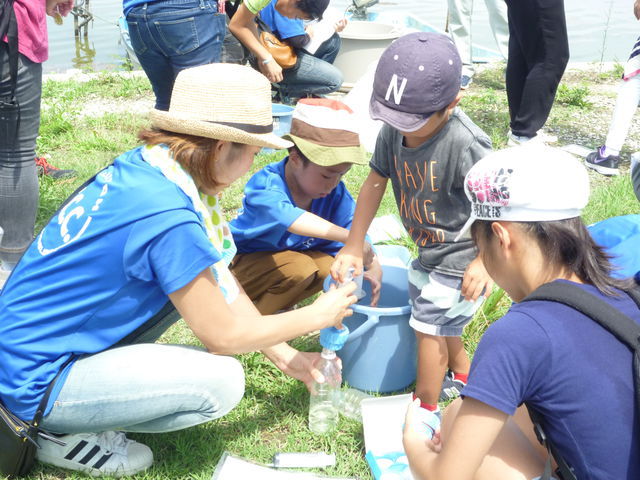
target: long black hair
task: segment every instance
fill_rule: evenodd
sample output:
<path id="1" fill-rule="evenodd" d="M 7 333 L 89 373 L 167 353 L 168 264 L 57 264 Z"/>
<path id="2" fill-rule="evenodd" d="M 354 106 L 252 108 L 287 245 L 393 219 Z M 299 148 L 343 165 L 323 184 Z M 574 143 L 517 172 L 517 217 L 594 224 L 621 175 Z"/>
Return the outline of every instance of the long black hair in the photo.
<path id="1" fill-rule="evenodd" d="M 634 286 L 634 281 L 630 279 L 616 279 L 611 276 L 615 268 L 610 261 L 611 257 L 600 246 L 595 243 L 579 216 L 569 219 L 540 222 L 516 222 L 525 232 L 536 240 L 545 255 L 549 265 L 565 267 L 576 275 L 584 282 L 594 286 L 605 295 L 617 295 L 615 289 L 628 290 Z M 493 234 L 490 221 L 476 220 L 472 226 L 472 235 L 476 244 L 478 239 L 489 239 Z"/>

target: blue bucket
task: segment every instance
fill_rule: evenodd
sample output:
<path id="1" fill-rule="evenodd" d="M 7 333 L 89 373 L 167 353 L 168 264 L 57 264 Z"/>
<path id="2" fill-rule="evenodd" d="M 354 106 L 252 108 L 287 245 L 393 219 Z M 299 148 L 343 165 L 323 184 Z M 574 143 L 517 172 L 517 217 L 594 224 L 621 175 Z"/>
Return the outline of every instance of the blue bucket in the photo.
<path id="1" fill-rule="evenodd" d="M 343 365 L 343 380 L 353 387 L 365 391 L 384 393 L 393 392 L 406 388 L 416 380 L 416 341 L 415 334 L 409 323 L 411 308 L 409 304 L 407 267 L 410 255 L 406 248 L 397 246 L 384 246 L 375 248 L 382 263 L 383 273 L 381 296 L 377 307 L 369 307 L 371 290 L 369 282 L 364 281 L 363 286 L 367 295 L 353 306 L 354 315 L 345 318 L 344 323 L 350 329 L 350 334 L 344 346 L 338 353 Z M 325 290 L 329 288 L 331 281 L 330 276 L 324 283 Z"/>
<path id="2" fill-rule="evenodd" d="M 273 103 L 272 106 L 273 128 L 273 133 L 278 136 L 282 136 L 290 132 L 293 110 L 294 112 L 294 107 L 289 105 Z M 276 150 L 269 148 L 264 148 L 264 152 L 275 152 Z"/>

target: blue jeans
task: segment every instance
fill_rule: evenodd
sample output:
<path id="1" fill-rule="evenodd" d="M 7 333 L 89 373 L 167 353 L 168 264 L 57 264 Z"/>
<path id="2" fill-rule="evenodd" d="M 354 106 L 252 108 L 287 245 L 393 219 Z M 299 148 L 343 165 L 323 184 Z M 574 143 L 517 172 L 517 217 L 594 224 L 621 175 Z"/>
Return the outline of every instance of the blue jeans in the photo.
<path id="1" fill-rule="evenodd" d="M 238 404 L 244 394 L 244 372 L 239 362 L 233 357 L 214 355 L 195 347 L 146 343 L 155 341 L 180 316 L 169 302 L 157 315 L 141 328 L 112 348 L 96 354 L 84 356 L 75 362 L 51 410 L 43 420 L 42 427 L 55 433 L 95 433 L 112 430 L 151 433 L 175 431 L 206 422 L 224 416 Z"/>
<path id="2" fill-rule="evenodd" d="M 303 97 L 311 94 L 322 95 L 336 91 L 341 85 L 343 81 L 343 76 L 339 69 L 332 65 L 340 49 L 341 41 L 339 35 L 335 34 L 323 43 L 314 55 L 299 50 L 297 51 L 298 59 L 297 65 L 293 69 L 283 70 L 283 79 L 279 84 L 281 92 L 287 97 Z"/>
<path id="3" fill-rule="evenodd" d="M 32 240 L 39 196 L 36 166 L 34 161 L 36 143 L 40 122 L 40 106 L 42 83 L 42 65 L 31 61 L 20 53 L 18 63 L 18 74 L 16 94 L 16 102 L 12 104 L 10 98 L 11 84 L 8 69 L 8 49 L 6 43 L 0 41 L 0 226 L 4 231 L 0 246 L 0 260 L 8 267 L 12 268 L 18 261 Z"/>
<path id="4" fill-rule="evenodd" d="M 220 62 L 222 43 L 226 30 L 225 15 L 217 12 L 217 0 L 161 0 L 136 6 L 127 14 L 127 19 L 132 47 L 151 83 L 156 97 L 156 109 L 169 110 L 172 87 L 178 72 L 187 68 L 216 62 Z"/>

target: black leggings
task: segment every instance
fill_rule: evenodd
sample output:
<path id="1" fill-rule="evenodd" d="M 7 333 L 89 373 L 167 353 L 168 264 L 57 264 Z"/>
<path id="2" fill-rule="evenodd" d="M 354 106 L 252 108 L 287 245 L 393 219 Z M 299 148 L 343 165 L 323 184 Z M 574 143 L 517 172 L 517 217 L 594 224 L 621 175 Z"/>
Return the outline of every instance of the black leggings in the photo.
<path id="1" fill-rule="evenodd" d="M 564 0 L 506 0 L 508 8 L 509 34 L 509 53 L 506 76 L 506 85 L 510 114 L 510 127 L 514 135 L 532 137 L 545 123 L 552 107 L 556 92 L 569 58 L 569 51 L 564 6 Z"/>

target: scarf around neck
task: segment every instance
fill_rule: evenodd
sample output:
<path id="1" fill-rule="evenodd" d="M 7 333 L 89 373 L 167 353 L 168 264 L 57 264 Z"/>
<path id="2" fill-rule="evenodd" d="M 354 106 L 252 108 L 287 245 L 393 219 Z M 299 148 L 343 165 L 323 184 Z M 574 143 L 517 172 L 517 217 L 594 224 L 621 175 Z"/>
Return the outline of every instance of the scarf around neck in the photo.
<path id="1" fill-rule="evenodd" d="M 219 195 L 211 196 L 199 192 L 192 178 L 174 158 L 166 145 L 156 145 L 152 146 L 148 145 L 142 148 L 142 158 L 150 165 L 156 168 L 170 181 L 180 188 L 186 196 L 190 198 L 195 210 L 203 224 L 211 245 L 221 254 L 222 259 L 212 265 L 211 269 L 218 284 L 222 291 L 227 303 L 231 303 L 237 298 L 239 291 L 236 281 L 228 267 L 237 252 L 230 230 L 222 214 Z"/>

